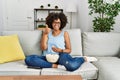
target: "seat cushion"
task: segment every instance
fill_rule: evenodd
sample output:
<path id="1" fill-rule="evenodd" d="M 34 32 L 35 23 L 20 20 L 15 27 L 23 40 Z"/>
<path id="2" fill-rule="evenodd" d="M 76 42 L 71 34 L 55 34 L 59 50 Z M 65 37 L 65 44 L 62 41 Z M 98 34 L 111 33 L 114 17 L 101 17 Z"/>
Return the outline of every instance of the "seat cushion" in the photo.
<path id="1" fill-rule="evenodd" d="M 21 45 L 25 54 L 26 55 L 30 55 L 34 54 L 37 55 L 41 55 L 42 52 L 40 48 L 40 40 L 42 32 L 43 31 L 3 31 L 2 35 L 6 35 L 17 34 L 19 38 Z"/>
<path id="2" fill-rule="evenodd" d="M 96 79 L 97 77 L 97 73 L 98 69 L 92 64 L 88 62 L 84 62 L 86 63 L 83 63 L 81 67 L 77 70 L 72 72 L 66 71 L 65 67 L 59 68 L 58 69 L 54 68 L 46 68 L 42 69 L 41 74 L 42 75 L 80 75 L 83 77 L 81 78 L 88 79 Z"/>
<path id="3" fill-rule="evenodd" d="M 8 63 L 0 64 L 0 75 L 40 75 L 40 71 L 42 70 L 38 69 L 33 69 L 27 68 L 27 67 L 24 62 L 23 60 L 19 61 L 11 62 Z"/>
<path id="4" fill-rule="evenodd" d="M 120 59 L 116 57 L 99 57 L 98 61 L 93 63 L 97 68 L 98 66 L 99 71 L 98 80 L 120 80 Z"/>

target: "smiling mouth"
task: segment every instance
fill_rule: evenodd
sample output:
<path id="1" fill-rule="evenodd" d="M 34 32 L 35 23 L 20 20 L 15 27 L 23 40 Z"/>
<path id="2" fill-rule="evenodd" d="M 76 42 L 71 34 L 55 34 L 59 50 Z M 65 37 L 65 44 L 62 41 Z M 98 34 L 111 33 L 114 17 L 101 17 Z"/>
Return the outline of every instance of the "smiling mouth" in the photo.
<path id="1" fill-rule="evenodd" d="M 56 25 L 55 27 L 54 25 L 54 28 L 58 28 L 60 27 Z"/>

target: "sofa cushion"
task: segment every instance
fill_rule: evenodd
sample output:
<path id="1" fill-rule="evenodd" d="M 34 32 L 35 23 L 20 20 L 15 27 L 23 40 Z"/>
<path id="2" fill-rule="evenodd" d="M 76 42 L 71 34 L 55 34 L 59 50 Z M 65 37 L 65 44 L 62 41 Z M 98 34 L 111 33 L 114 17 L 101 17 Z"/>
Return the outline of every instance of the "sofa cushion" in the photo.
<path id="1" fill-rule="evenodd" d="M 4 76 L 11 75 L 40 75 L 40 71 L 42 70 L 38 69 L 31 69 L 27 68 L 27 67 L 24 62 L 23 60 L 19 61 L 11 62 L 8 63 L 0 64 L 0 75 L 6 75 Z"/>
<path id="2" fill-rule="evenodd" d="M 12 61 L 21 60 L 25 59 L 25 56 L 19 42 L 18 37 L 17 35 L 11 35 L 9 36 L 0 36 L 0 63 L 3 63 Z"/>
<path id="3" fill-rule="evenodd" d="M 3 33 L 1 34 L 5 35 L 16 34 L 14 33 L 18 34 L 19 38 L 20 38 L 20 42 L 22 46 L 23 50 L 26 55 L 30 55 L 34 53 L 35 54 L 40 55 L 41 51 L 40 49 L 40 45 L 39 42 L 41 37 L 42 31 L 41 30 L 39 31 L 3 31 Z M 80 29 L 71 29 L 73 30 L 69 29 L 71 30 L 66 30 L 69 34 L 70 37 L 72 50 L 71 55 L 80 55 L 78 56 L 82 55 L 82 51 L 81 40 L 81 33 Z"/>
<path id="4" fill-rule="evenodd" d="M 43 31 L 3 31 L 2 35 L 9 35 L 14 34 L 18 34 L 21 45 L 26 56 L 27 55 L 33 55 L 31 54 L 41 55 L 42 52 L 40 48 L 40 40 L 42 32 Z"/>
<path id="5" fill-rule="evenodd" d="M 112 33 L 98 32 L 84 32 L 83 35 L 83 51 L 84 55 L 89 56 L 114 56 L 118 55 L 120 46 L 120 33 L 114 33 L 110 32 Z"/>
<path id="6" fill-rule="evenodd" d="M 2 33 L 0 30 L 0 35 L 1 37 Z"/>
<path id="7" fill-rule="evenodd" d="M 66 69 L 64 67 L 56 69 L 57 68 L 46 68 L 42 69 L 41 74 L 42 75 L 80 75 L 83 77 L 81 78 L 88 79 L 96 79 L 97 77 L 97 73 L 98 69 L 92 64 L 88 62 L 87 62 L 83 63 L 83 65 L 77 70 L 72 72 L 66 71 Z"/>
<path id="8" fill-rule="evenodd" d="M 116 57 L 102 57 L 100 58 L 99 56 L 99 61 L 93 63 L 97 68 L 98 66 L 99 72 L 98 80 L 120 80 L 120 59 Z"/>
<path id="9" fill-rule="evenodd" d="M 80 56 L 82 55 L 82 48 L 81 37 L 81 33 L 80 29 L 68 29 L 70 30 L 65 30 L 69 33 L 71 45 L 72 50 L 71 55 Z"/>
<path id="10" fill-rule="evenodd" d="M 96 57 L 97 59 L 97 61 L 111 61 L 114 60 L 112 61 L 117 60 L 120 58 L 116 57 Z"/>

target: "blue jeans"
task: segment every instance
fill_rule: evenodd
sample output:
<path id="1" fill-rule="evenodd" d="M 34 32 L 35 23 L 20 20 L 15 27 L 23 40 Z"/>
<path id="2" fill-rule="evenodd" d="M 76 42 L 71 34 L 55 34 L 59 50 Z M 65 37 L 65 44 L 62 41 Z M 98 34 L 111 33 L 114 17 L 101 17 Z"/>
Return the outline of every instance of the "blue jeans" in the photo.
<path id="1" fill-rule="evenodd" d="M 57 63 L 57 64 L 64 65 L 67 70 L 69 71 L 73 71 L 77 69 L 81 66 L 82 62 L 83 64 L 84 62 L 85 61 L 83 57 L 79 57 L 73 58 L 67 53 L 61 53 L 58 55 L 60 55 L 59 59 Z M 25 60 L 25 63 L 29 66 L 37 67 L 46 68 L 52 68 L 52 63 L 51 63 L 47 61 L 45 56 L 29 55 L 31 56 L 27 56 Z"/>

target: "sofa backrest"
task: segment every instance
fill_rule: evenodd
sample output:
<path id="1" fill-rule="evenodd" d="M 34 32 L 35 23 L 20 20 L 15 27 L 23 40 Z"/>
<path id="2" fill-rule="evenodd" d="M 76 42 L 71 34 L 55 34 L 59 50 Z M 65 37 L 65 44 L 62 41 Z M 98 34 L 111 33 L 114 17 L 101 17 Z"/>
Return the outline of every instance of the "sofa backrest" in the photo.
<path id="1" fill-rule="evenodd" d="M 82 44 L 81 37 L 81 33 L 80 29 L 68 29 L 70 30 L 65 30 L 69 33 L 71 44 L 71 46 L 72 50 L 71 55 L 78 56 L 82 56 Z"/>
<path id="2" fill-rule="evenodd" d="M 27 55 L 33 55 L 31 54 L 41 55 L 42 52 L 40 48 L 40 40 L 42 33 L 42 32 L 40 29 L 39 31 L 35 30 L 36 31 L 4 31 L 3 30 L 2 35 L 5 35 L 18 34 L 21 45 L 26 56 Z M 70 37 L 72 50 L 71 55 L 78 56 L 78 55 L 81 56 L 82 54 L 81 38 L 81 33 L 80 29 L 69 29 L 71 30 L 66 30 L 69 34 Z"/>
<path id="3" fill-rule="evenodd" d="M 2 34 L 2 32 L 0 32 L 0 37 Z"/>
<path id="4" fill-rule="evenodd" d="M 6 35 L 17 34 L 19 38 L 20 42 L 21 45 L 25 54 L 26 55 L 30 55 L 34 54 L 37 55 L 41 55 L 42 52 L 40 48 L 40 39 L 42 32 L 43 31 L 3 31 L 2 35 Z"/>
<path id="5" fill-rule="evenodd" d="M 101 32 L 85 32 L 81 35 L 83 35 L 83 54 L 87 56 L 114 56 L 118 55 L 119 52 L 120 54 L 120 33 L 115 33 L 109 32 L 111 33 L 107 32 L 109 33 Z"/>

